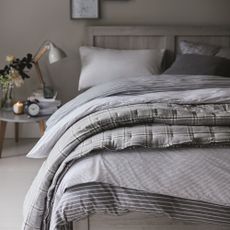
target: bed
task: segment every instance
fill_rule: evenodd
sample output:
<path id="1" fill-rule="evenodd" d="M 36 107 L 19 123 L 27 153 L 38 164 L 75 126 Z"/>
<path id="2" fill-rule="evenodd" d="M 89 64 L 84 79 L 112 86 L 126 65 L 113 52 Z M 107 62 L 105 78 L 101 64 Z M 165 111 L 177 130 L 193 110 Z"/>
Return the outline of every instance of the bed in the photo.
<path id="1" fill-rule="evenodd" d="M 27 197 L 25 204 L 23 230 L 40 229 L 109 230 L 147 229 L 157 230 L 176 229 L 188 230 L 193 229 L 212 230 L 229 229 L 230 224 L 229 185 L 229 127 L 230 122 L 229 107 L 230 96 L 228 92 L 230 83 L 229 78 L 197 76 L 189 78 L 182 76 L 169 76 L 162 80 L 155 76 L 152 78 L 142 77 L 137 86 L 135 81 L 128 82 L 124 79 L 117 83 L 113 82 L 90 91 L 88 98 L 98 93 L 97 101 L 103 109 L 95 109 L 95 100 L 90 105 L 90 100 L 86 101 L 89 105 L 80 108 L 85 111 L 78 120 L 72 123 L 68 120 L 70 104 L 75 106 L 77 116 L 77 108 L 84 105 L 80 104 L 78 99 L 65 106 L 48 122 L 48 131 L 44 138 L 32 151 L 31 156 L 35 153 L 51 154 L 44 164 Z M 205 43 L 216 46 L 230 47 L 230 28 L 202 27 L 90 27 L 88 32 L 89 36 L 88 45 L 102 48 L 127 50 L 134 49 L 166 49 L 163 68 L 170 67 L 179 51 L 178 45 L 181 40 Z M 66 128 L 66 132 L 61 134 L 58 141 L 52 137 L 58 135 L 60 131 L 49 132 L 57 124 Z M 169 131 L 157 126 L 151 127 L 152 122 L 163 122 L 168 125 L 176 125 Z M 194 90 L 202 99 L 202 103 L 197 103 L 197 99 L 192 99 L 190 90 Z M 169 169 L 171 164 L 177 169 L 171 172 L 162 170 L 164 163 Z M 84 196 L 82 200 L 78 200 L 80 208 L 68 201 Z M 103 165 L 106 173 L 99 174 L 95 165 Z M 110 207 L 105 201 L 105 197 L 111 195 L 106 199 L 113 200 L 115 207 Z M 121 150 L 120 160 L 122 165 L 117 164 L 115 154 Z M 101 95 L 114 96 L 114 101 L 107 98 L 101 103 Z M 188 122 L 194 130 L 187 128 L 181 131 L 181 126 Z M 177 93 L 180 87 L 188 87 L 186 92 L 179 95 Z M 143 89 L 152 96 L 142 97 L 139 94 Z M 158 150 L 152 155 L 147 155 L 152 151 L 151 147 L 154 143 Z M 179 171 L 183 177 L 180 181 L 173 181 Z M 69 124 L 60 123 L 59 117 L 66 117 Z M 169 109 L 168 104 L 171 99 L 171 93 L 174 99 L 173 106 Z M 210 188 L 208 183 L 211 178 L 215 178 L 215 183 Z M 34 198 L 38 187 L 42 188 L 37 199 Z M 176 148 L 164 150 L 160 148 L 171 147 L 182 147 L 183 151 Z M 119 176 L 108 172 L 113 169 L 120 172 Z M 177 138 L 168 140 L 169 137 L 177 136 L 178 132 L 184 134 Z M 185 144 L 191 145 L 191 150 L 186 152 Z M 150 168 L 147 176 L 143 165 Z M 54 215 L 49 213 L 51 208 L 57 210 Z M 139 125 L 137 130 L 130 121 L 135 122 Z M 209 85 L 205 96 L 202 89 Z M 151 94 L 152 86 L 156 93 L 153 97 Z M 170 86 L 170 92 L 161 89 Z M 152 181 L 152 174 L 156 177 L 157 182 Z M 124 144 L 122 140 L 123 136 L 128 137 Z M 76 178 L 80 181 L 76 186 L 74 182 Z M 177 101 L 183 101 L 182 105 L 177 105 Z M 130 169 L 133 174 L 125 175 Z M 150 165 L 156 159 L 158 164 Z M 168 178 L 167 182 L 160 179 L 165 175 L 163 179 Z M 62 220 L 58 226 L 56 219 Z M 167 133 L 167 143 L 165 141 L 165 132 Z M 161 185 L 166 186 L 163 193 Z M 125 96 L 120 98 L 118 92 Z M 76 140 L 80 141 L 76 148 Z M 163 162 L 169 158 L 168 164 Z M 144 133 L 146 138 L 140 138 Z M 130 153 L 136 157 L 130 158 Z M 145 148 L 144 155 L 141 147 Z M 179 159 L 178 165 L 174 160 Z M 193 178 L 186 177 L 194 174 Z M 84 135 L 84 142 L 80 142 Z M 172 159 L 170 153 L 174 151 Z M 141 167 L 135 171 L 140 163 Z M 185 105 L 189 101 L 190 106 Z M 206 137 L 203 133 L 209 133 Z M 97 180 L 91 179 L 97 176 Z M 91 137 L 92 132 L 96 135 Z M 87 130 L 86 134 L 81 132 Z M 214 92 L 210 97 L 210 92 Z M 153 133 L 157 133 L 156 138 Z M 78 167 L 73 167 L 77 163 Z M 185 189 L 180 190 L 181 186 Z"/>

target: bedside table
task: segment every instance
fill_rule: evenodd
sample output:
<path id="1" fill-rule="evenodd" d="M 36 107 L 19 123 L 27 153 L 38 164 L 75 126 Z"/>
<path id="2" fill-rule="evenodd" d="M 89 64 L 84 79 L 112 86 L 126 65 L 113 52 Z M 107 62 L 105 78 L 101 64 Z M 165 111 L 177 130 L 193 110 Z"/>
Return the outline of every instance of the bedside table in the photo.
<path id="1" fill-rule="evenodd" d="M 45 131 L 45 121 L 48 120 L 49 116 L 33 117 L 29 117 L 29 116 L 24 114 L 22 115 L 16 115 L 12 112 L 1 111 L 0 109 L 0 157 L 1 159 L 1 155 L 4 141 L 7 124 L 8 122 L 11 123 L 15 123 L 15 141 L 18 142 L 19 140 L 19 124 L 22 123 L 38 123 L 39 125 L 41 134 L 43 135 Z"/>

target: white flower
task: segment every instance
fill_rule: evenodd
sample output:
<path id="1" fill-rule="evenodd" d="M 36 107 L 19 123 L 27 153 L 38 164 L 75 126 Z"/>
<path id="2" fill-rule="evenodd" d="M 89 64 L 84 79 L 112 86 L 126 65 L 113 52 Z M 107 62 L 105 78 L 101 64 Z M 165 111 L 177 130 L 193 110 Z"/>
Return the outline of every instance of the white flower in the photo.
<path id="1" fill-rule="evenodd" d="M 13 69 L 11 69 L 10 74 L 9 73 L 11 79 L 13 83 L 16 87 L 21 87 L 24 83 L 24 81 L 17 70 Z"/>
<path id="2" fill-rule="evenodd" d="M 10 63 L 11 63 L 16 59 L 15 56 L 11 55 L 7 55 L 9 56 L 6 56 L 6 61 Z"/>
<path id="3" fill-rule="evenodd" d="M 13 80 L 13 82 L 15 85 L 15 86 L 19 88 L 20 87 L 24 84 L 24 81 L 21 77 L 21 76 L 18 77 Z"/>

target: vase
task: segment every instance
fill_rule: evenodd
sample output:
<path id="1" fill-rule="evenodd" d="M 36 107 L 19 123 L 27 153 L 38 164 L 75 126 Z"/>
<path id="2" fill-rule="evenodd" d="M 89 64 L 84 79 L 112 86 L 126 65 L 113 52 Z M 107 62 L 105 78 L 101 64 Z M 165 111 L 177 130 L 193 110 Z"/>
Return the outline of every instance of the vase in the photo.
<path id="1" fill-rule="evenodd" d="M 12 111 L 13 101 L 13 95 L 12 97 L 13 90 L 13 86 L 14 85 L 10 84 L 6 87 L 3 87 L 1 91 L 2 91 L 1 96 L 1 101 L 0 106 L 2 110 L 7 111 Z"/>

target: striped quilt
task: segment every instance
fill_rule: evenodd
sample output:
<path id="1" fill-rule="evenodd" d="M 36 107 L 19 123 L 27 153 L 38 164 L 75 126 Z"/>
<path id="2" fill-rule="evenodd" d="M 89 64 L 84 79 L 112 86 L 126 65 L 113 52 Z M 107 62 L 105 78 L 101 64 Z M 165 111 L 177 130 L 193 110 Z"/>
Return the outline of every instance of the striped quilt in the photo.
<path id="1" fill-rule="evenodd" d="M 230 207 L 199 201 L 185 199 L 169 196 L 151 193 L 138 190 L 124 188 L 102 183 L 89 183 L 79 186 L 75 186 L 68 189 L 62 197 L 58 204 L 57 210 L 51 219 L 51 229 L 72 229 L 72 223 L 76 222 L 88 217 L 89 215 L 98 214 L 103 214 L 120 216 L 132 212 L 148 213 L 155 217 L 160 217 L 164 216 L 172 218 L 175 220 L 197 224 L 205 223 L 223 226 L 227 229 L 230 227 Z"/>
<path id="2" fill-rule="evenodd" d="M 164 103 L 137 103 L 113 108 L 109 107 L 95 112 L 83 117 L 71 125 L 58 140 L 52 149 L 47 160 L 44 163 L 27 195 L 24 207 L 24 217 L 23 230 L 39 229 L 44 230 L 60 228 L 52 217 L 52 207 L 57 189 L 62 179 L 71 166 L 83 158 L 92 154 L 96 150 L 101 150 L 105 149 L 116 150 L 118 155 L 120 150 L 137 147 L 156 149 L 161 148 L 171 148 L 189 146 L 230 145 L 230 104 L 226 103 L 218 104 L 204 104 L 194 105 L 192 104 L 184 105 Z M 68 213 L 65 213 L 65 223 L 60 224 L 68 227 Z"/>

